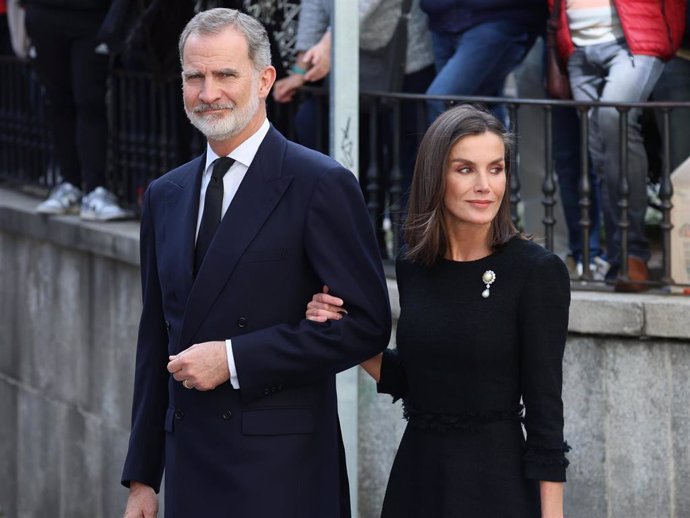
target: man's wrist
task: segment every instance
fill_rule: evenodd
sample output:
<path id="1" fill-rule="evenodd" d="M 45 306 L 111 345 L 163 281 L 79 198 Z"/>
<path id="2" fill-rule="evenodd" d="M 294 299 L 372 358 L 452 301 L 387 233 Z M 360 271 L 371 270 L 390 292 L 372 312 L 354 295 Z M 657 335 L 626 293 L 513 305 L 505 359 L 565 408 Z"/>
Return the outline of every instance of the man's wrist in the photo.
<path id="1" fill-rule="evenodd" d="M 290 72 L 293 74 L 299 75 L 303 76 L 307 71 L 307 69 L 300 66 L 296 63 L 290 68 Z"/>

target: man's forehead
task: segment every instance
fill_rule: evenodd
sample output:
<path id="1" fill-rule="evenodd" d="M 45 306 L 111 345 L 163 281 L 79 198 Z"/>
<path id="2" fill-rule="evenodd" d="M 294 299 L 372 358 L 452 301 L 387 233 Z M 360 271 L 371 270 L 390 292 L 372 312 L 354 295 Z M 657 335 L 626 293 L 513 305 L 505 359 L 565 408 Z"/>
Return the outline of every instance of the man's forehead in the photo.
<path id="1" fill-rule="evenodd" d="M 216 32 L 209 33 L 205 32 L 193 32 L 188 36 L 184 47 L 187 48 L 189 44 L 202 44 L 207 45 L 222 44 L 228 41 L 232 41 L 234 46 L 241 46 L 246 48 L 248 45 L 245 35 L 240 31 L 232 26 L 228 26 Z"/>
<path id="2" fill-rule="evenodd" d="M 209 57 L 226 58 L 235 60 L 244 58 L 249 59 L 248 44 L 244 35 L 230 26 L 220 32 L 211 34 L 197 33 L 190 34 L 185 42 L 183 50 L 183 59 L 187 57 Z"/>

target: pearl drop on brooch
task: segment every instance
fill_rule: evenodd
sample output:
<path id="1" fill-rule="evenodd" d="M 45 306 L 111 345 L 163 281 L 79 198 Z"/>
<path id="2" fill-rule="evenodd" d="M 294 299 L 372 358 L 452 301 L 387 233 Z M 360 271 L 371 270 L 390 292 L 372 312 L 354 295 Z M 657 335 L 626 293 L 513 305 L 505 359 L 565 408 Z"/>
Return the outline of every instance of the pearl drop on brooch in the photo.
<path id="1" fill-rule="evenodd" d="M 483 273 L 482 277 L 482 281 L 486 286 L 485 290 L 481 294 L 483 298 L 488 298 L 490 295 L 490 287 L 496 279 L 496 275 L 494 271 L 488 270 Z"/>

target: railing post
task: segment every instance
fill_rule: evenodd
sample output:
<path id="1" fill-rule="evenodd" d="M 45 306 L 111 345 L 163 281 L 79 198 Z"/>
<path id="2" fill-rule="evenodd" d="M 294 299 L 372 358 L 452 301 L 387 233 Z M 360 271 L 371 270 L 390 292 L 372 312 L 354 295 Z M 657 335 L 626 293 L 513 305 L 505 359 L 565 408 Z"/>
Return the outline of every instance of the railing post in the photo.
<path id="1" fill-rule="evenodd" d="M 378 101 L 372 97 L 367 104 L 369 108 L 369 161 L 367 169 L 366 179 L 367 206 L 372 224 L 376 229 L 377 227 L 381 209 L 379 205 L 379 191 L 380 191 L 378 162 L 377 143 L 378 127 L 377 123 L 378 115 Z"/>
<path id="2" fill-rule="evenodd" d="M 510 164 L 510 191 L 511 213 L 511 218 L 516 227 L 521 227 L 519 220 L 518 206 L 521 200 L 520 191 L 521 186 L 520 183 L 518 167 L 519 167 L 518 152 L 519 147 L 516 142 L 515 150 L 511 157 Z M 517 105 L 512 103 L 508 105 L 510 129 L 516 140 L 518 133 L 518 122 Z"/>
<path id="3" fill-rule="evenodd" d="M 589 129 L 588 108 L 580 106 L 578 108 L 580 124 L 580 172 L 579 193 L 580 219 L 579 223 L 581 228 L 582 244 L 583 280 L 592 280 L 592 273 L 590 269 L 591 256 L 590 243 L 590 228 L 592 223 L 590 217 L 591 202 L 590 198 L 591 194 L 591 188 L 589 178 Z"/>
<path id="4" fill-rule="evenodd" d="M 401 202 L 402 192 L 402 175 L 400 161 L 400 137 L 401 107 L 399 99 L 392 99 L 392 112 L 393 144 L 391 153 L 392 155 L 391 159 L 392 165 L 390 173 L 390 214 L 392 235 L 393 251 L 393 256 L 397 255 L 399 247 L 400 235 L 402 206 Z"/>
<path id="5" fill-rule="evenodd" d="M 671 273 L 671 231 L 673 227 L 671 220 L 671 210 L 673 206 L 671 202 L 673 194 L 673 187 L 670 177 L 671 173 L 670 118 L 670 112 L 669 108 L 662 108 L 662 129 L 663 157 L 662 174 L 660 182 L 659 196 L 662 213 L 662 220 L 660 225 L 662 236 L 663 269 L 661 281 L 664 285 L 669 285 L 674 283 Z"/>
<path id="6" fill-rule="evenodd" d="M 628 116 L 629 108 L 623 107 L 618 107 L 619 119 L 620 157 L 619 194 L 620 195 L 618 204 L 620 219 L 619 223 L 620 235 L 620 269 L 619 278 L 624 281 L 628 281 L 628 267 L 627 263 L 628 255 L 628 230 L 630 225 L 628 213 L 630 189 L 628 175 Z"/>
<path id="7" fill-rule="evenodd" d="M 556 204 L 555 195 L 556 189 L 554 179 L 553 148 L 553 110 L 551 105 L 547 105 L 544 110 L 545 120 L 545 165 L 546 163 L 544 179 L 542 185 L 544 212 L 544 217 L 542 221 L 544 225 L 545 239 L 546 249 L 553 251 L 554 247 L 554 226 L 556 222 L 554 215 L 554 207 Z"/>

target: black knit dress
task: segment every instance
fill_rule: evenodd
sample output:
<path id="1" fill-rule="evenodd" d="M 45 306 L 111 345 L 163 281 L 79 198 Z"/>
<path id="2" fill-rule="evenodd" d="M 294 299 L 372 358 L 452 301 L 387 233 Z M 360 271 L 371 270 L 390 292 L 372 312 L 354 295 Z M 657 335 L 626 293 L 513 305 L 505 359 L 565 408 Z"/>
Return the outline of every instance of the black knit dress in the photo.
<path id="1" fill-rule="evenodd" d="M 391 472 L 382 510 L 382 518 L 540 518 L 539 480 L 565 481 L 567 444 L 563 440 L 562 361 L 567 332 L 570 285 L 567 269 L 559 258 L 531 241 L 515 238 L 487 257 L 476 261 L 462 262 L 443 260 L 428 268 L 399 258 L 396 265 L 401 311 L 397 331 L 397 349 L 384 352 L 379 391 L 403 398 L 407 426 Z M 496 275 L 485 299 L 483 274 L 491 269 Z"/>

